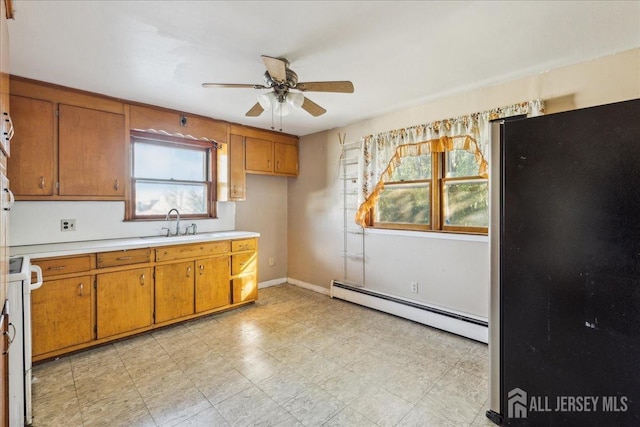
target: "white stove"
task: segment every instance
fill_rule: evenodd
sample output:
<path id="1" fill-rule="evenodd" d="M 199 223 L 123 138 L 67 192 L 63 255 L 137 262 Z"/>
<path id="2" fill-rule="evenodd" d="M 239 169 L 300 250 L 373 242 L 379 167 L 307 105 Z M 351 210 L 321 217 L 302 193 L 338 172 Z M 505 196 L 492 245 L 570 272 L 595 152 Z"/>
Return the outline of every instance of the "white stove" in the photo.
<path id="1" fill-rule="evenodd" d="M 16 426 L 30 425 L 32 421 L 31 390 L 32 346 L 31 323 L 31 291 L 38 288 L 42 285 L 42 271 L 39 266 L 31 265 L 29 256 L 9 258 L 9 283 L 7 297 L 9 301 L 11 326 L 13 326 L 14 334 L 9 349 L 9 426 Z M 36 274 L 36 283 L 31 283 L 32 273 Z"/>

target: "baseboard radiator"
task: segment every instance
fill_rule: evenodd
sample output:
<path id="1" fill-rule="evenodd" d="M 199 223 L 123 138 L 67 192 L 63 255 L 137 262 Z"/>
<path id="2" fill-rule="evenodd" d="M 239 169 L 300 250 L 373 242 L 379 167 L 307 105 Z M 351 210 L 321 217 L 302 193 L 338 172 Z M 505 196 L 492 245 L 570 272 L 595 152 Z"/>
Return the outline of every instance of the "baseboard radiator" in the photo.
<path id="1" fill-rule="evenodd" d="M 402 299 L 386 294 L 351 285 L 334 279 L 331 284 L 331 297 L 336 298 L 374 309 L 436 328 L 481 342 L 488 343 L 488 322 L 484 320 L 449 311 L 419 303 Z"/>

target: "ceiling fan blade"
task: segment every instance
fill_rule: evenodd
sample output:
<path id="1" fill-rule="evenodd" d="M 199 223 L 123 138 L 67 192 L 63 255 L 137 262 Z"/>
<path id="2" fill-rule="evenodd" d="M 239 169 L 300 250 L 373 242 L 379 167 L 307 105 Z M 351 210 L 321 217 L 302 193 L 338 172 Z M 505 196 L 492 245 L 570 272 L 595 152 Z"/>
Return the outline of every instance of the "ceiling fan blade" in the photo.
<path id="1" fill-rule="evenodd" d="M 322 92 L 329 92 L 350 93 L 354 93 L 354 87 L 351 81 L 326 81 L 324 82 L 305 82 L 297 83 L 295 89 L 305 92 L 307 91 Z"/>
<path id="2" fill-rule="evenodd" d="M 261 55 L 262 59 L 267 70 L 271 78 L 281 83 L 286 81 L 286 70 L 287 64 L 284 59 L 269 57 L 270 56 Z"/>
<path id="3" fill-rule="evenodd" d="M 204 83 L 203 82 L 202 87 L 209 88 L 245 88 L 264 89 L 268 89 L 266 86 L 254 84 L 236 84 L 214 83 Z"/>
<path id="4" fill-rule="evenodd" d="M 306 97 L 305 96 L 303 103 L 301 107 L 303 109 L 315 117 L 319 116 L 327 112 L 326 111 L 326 110 Z"/>
<path id="5" fill-rule="evenodd" d="M 245 115 L 248 117 L 256 117 L 260 115 L 264 110 L 260 104 L 258 103 L 256 103 Z"/>

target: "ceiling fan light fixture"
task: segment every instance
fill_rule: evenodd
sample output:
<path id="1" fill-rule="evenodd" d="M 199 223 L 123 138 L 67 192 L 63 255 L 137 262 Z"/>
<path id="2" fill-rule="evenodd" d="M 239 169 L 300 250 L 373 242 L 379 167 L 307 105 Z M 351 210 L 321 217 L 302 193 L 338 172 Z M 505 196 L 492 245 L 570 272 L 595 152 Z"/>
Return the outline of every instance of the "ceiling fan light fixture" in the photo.
<path id="1" fill-rule="evenodd" d="M 272 91 L 267 93 L 258 95 L 257 100 L 260 105 L 265 111 L 270 109 L 272 105 L 277 104 L 277 100 L 275 95 Z"/>
<path id="2" fill-rule="evenodd" d="M 286 98 L 286 102 L 290 105 L 296 108 L 300 108 L 303 104 L 304 100 L 304 95 L 300 93 L 288 92 Z"/>
<path id="3" fill-rule="evenodd" d="M 277 115 L 282 116 L 280 117 L 286 116 L 290 113 L 290 109 L 288 104 L 285 102 L 278 102 L 276 99 L 274 106 L 274 113 Z"/>

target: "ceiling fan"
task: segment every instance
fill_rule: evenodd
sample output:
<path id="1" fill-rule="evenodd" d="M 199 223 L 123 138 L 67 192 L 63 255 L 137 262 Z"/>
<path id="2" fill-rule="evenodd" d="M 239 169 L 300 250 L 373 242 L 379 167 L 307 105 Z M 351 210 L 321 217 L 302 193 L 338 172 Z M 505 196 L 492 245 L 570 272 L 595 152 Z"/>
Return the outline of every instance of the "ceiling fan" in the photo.
<path id="1" fill-rule="evenodd" d="M 290 91 L 294 90 L 304 92 L 323 92 L 354 93 L 354 88 L 352 82 L 346 81 L 298 82 L 298 75 L 289 68 L 290 63 L 287 59 L 271 57 L 262 54 L 262 59 L 267 69 L 263 77 L 266 84 L 236 84 L 214 83 L 203 83 L 202 86 L 208 88 L 239 88 L 272 89 L 269 93 L 258 95 L 258 101 L 245 115 L 249 117 L 254 117 L 258 116 L 268 109 L 273 108 L 274 114 L 286 115 L 289 111 L 289 105 L 303 109 L 312 115 L 317 117 L 325 113 L 325 109 L 312 101 L 301 93 Z"/>

